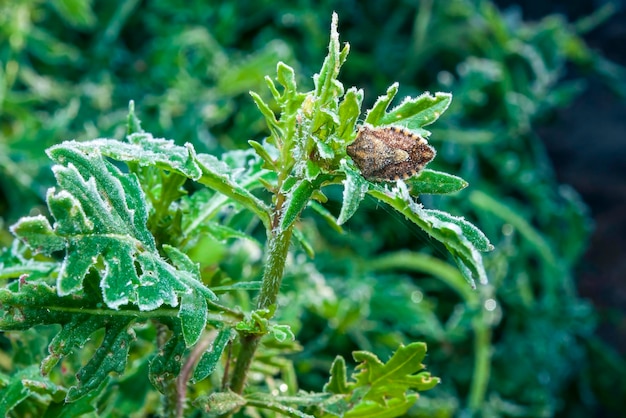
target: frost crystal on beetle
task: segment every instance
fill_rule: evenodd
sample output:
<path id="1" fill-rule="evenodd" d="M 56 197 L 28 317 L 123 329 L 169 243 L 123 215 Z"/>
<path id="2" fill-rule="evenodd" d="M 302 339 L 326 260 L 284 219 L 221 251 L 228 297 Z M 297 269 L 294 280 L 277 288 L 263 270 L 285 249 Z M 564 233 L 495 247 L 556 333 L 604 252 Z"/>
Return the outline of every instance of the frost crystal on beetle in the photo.
<path id="1" fill-rule="evenodd" d="M 436 154 L 435 149 L 430 146 L 424 138 L 404 128 L 395 126 L 381 127 L 373 127 L 369 125 L 363 125 L 360 129 L 354 142 L 347 147 L 347 153 L 354 161 L 366 179 L 377 181 L 389 181 L 405 179 L 414 175 L 423 169 L 428 162 L 432 161 Z"/>

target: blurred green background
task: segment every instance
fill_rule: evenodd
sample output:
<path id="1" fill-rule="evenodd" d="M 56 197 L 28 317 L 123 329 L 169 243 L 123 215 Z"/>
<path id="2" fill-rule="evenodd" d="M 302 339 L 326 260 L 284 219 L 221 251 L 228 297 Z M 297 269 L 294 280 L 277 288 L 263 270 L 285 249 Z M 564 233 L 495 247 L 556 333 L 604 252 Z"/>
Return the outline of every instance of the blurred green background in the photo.
<path id="1" fill-rule="evenodd" d="M 321 388 L 333 356 L 365 348 L 385 356 L 402 343 L 423 339 L 429 346 L 428 368 L 444 381 L 438 388 L 425 394 L 412 416 L 463 416 L 471 412 L 483 416 L 622 416 L 626 401 L 626 324 L 623 313 L 626 302 L 624 244 L 626 237 L 625 109 L 626 16 L 620 2 L 434 0 L 350 1 L 138 1 L 25 0 L 0 2 L 0 244 L 11 245 L 8 226 L 21 216 L 43 210 L 45 193 L 53 183 L 44 149 L 65 139 L 123 138 L 129 100 L 134 100 L 144 128 L 156 135 L 194 144 L 199 151 L 220 154 L 223 150 L 246 147 L 248 139 L 262 139 L 266 133 L 263 120 L 247 93 L 252 89 L 270 100 L 262 77 L 274 74 L 278 60 L 295 68 L 301 85 L 309 86 L 326 53 L 331 12 L 338 12 L 340 39 L 351 44 L 351 52 L 340 77 L 346 87 L 363 87 L 368 106 L 395 81 L 400 82 L 400 97 L 417 95 L 426 90 L 453 93 L 453 105 L 432 128 L 431 142 L 439 151 L 431 167 L 465 177 L 470 188 L 450 197 L 421 196 L 423 204 L 469 218 L 484 230 L 496 248 L 485 260 L 491 284 L 472 293 L 455 287 L 444 252 L 416 229 L 372 204 L 359 212 L 341 235 L 307 215 L 301 227 L 314 241 L 317 257 L 294 265 L 286 281 L 285 294 L 295 300 L 280 315 L 296 329 L 304 350 L 292 357 L 303 389 Z M 223 269 L 239 269 L 253 257 L 241 249 L 241 256 L 223 262 Z M 341 193 L 331 194 L 328 209 L 337 214 Z"/>

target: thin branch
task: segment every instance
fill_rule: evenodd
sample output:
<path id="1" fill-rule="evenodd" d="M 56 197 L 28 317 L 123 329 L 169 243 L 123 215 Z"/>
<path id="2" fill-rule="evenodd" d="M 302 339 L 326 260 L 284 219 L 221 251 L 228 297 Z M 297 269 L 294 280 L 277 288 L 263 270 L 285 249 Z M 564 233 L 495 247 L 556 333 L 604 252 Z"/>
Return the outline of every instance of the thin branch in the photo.
<path id="1" fill-rule="evenodd" d="M 176 381 L 177 394 L 176 413 L 177 418 L 183 418 L 184 411 L 186 400 L 187 385 L 191 377 L 193 371 L 203 355 L 212 345 L 218 334 L 217 330 L 214 329 L 203 336 L 200 340 L 193 348 L 182 367 Z"/>

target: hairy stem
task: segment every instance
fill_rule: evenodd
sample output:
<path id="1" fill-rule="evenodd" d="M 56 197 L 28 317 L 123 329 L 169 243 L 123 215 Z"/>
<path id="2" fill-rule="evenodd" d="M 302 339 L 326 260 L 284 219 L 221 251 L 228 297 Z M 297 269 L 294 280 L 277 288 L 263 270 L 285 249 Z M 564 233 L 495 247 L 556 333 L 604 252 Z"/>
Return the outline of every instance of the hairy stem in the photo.
<path id="1" fill-rule="evenodd" d="M 268 308 L 275 303 L 279 292 L 284 272 L 285 263 L 287 256 L 292 233 L 292 227 L 282 231 L 277 228 L 273 230 L 267 245 L 268 256 L 262 286 L 257 303 L 257 309 L 264 309 Z"/>
<path id="2" fill-rule="evenodd" d="M 241 335 L 240 348 L 231 380 L 230 389 L 237 394 L 241 394 L 245 386 L 246 378 L 256 350 L 259 344 L 261 336 L 253 334 Z"/>
<path id="3" fill-rule="evenodd" d="M 285 264 L 292 233 L 292 227 L 285 230 L 278 228 L 274 228 L 269 235 L 267 246 L 267 255 L 266 266 L 263 278 L 262 285 L 257 304 L 257 309 L 264 309 L 268 308 L 276 302 L 283 276 Z M 241 345 L 231 380 L 230 389 L 234 392 L 240 394 L 243 392 L 248 371 L 257 348 L 262 337 L 262 334 L 241 334 Z"/>

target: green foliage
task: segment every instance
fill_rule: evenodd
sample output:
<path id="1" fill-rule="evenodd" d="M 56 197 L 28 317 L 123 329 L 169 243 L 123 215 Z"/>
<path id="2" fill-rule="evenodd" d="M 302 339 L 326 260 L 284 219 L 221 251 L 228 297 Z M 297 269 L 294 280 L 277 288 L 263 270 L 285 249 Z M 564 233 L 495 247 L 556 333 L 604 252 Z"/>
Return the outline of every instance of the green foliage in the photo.
<path id="1" fill-rule="evenodd" d="M 49 354 L 41 363 L 42 374 L 49 375 L 60 360 L 80 350 L 100 330 L 105 329 L 98 346 L 76 374 L 76 383 L 68 388 L 63 400 L 68 404 L 107 390 L 109 374 L 124 375 L 136 338 L 135 328 L 147 321 L 156 322 L 155 344 L 160 350 L 149 362 L 149 380 L 163 396 L 163 411 L 172 410 L 180 417 L 186 405 L 186 384 L 209 377 L 221 363 L 226 370 L 231 359 L 221 355 L 237 331 L 235 368 L 219 386 L 208 387 L 209 394 L 198 398 L 197 405 L 229 415 L 245 406 L 277 411 L 292 416 L 308 416 L 293 405 L 309 406 L 312 394 L 305 394 L 300 401 L 291 382 L 292 397 L 267 399 L 265 385 L 255 385 L 242 393 L 251 368 L 260 361 L 254 357 L 275 345 L 293 346 L 295 337 L 289 325 L 273 322 L 292 235 L 303 210 L 313 201 L 326 202 L 322 188 L 343 183 L 345 201 L 337 224 L 346 222 L 357 210 L 367 192 L 390 205 L 448 247 L 464 269 L 467 280 L 484 282 L 486 277 L 479 252 L 492 249 L 483 234 L 466 221 L 438 211 L 428 211 L 416 204 L 402 180 L 392 188 L 364 180 L 345 154 L 346 145 L 355 137 L 355 123 L 361 111 L 358 90 L 345 91 L 337 77 L 350 49 L 340 48 L 336 14 L 333 18 L 328 55 L 310 93 L 298 93 L 293 69 L 280 62 L 276 68 L 282 94 L 269 77 L 265 79 L 281 110 L 279 118 L 258 94 L 251 95 L 266 121 L 271 135 L 263 144 L 253 143 L 254 154 L 234 150 L 219 157 L 198 153 L 190 143 L 178 147 L 172 141 L 154 138 L 142 130 L 131 102 L 126 141 L 100 139 L 84 142 L 65 142 L 48 149 L 57 186 L 47 192 L 47 207 L 55 221 L 53 225 L 42 215 L 21 218 L 10 230 L 35 254 L 63 254 L 53 274 L 30 281 L 26 275 L 0 292 L 5 309 L 0 324 L 2 330 L 22 330 L 41 325 L 60 324 L 61 328 L 48 345 Z M 360 363 L 354 384 L 341 383 L 345 389 L 328 404 L 328 413 L 346 416 L 381 414 L 395 417 L 407 411 L 418 399 L 417 392 L 430 389 L 439 382 L 423 371 L 424 343 L 401 346 L 386 365 L 368 351 L 356 351 L 353 358 Z M 222 239 L 247 237 L 225 219 L 220 224 L 210 219 L 231 209 L 266 226 L 265 269 L 255 310 L 232 302 L 240 289 L 255 289 L 232 277 L 237 286 L 221 287 L 221 301 L 210 288 L 211 276 L 203 276 L 198 265 L 184 253 L 193 250 L 189 225 L 212 221 L 209 233 Z M 416 131 L 435 121 L 450 102 L 451 95 L 425 95 L 404 102 L 389 113 L 384 112 L 398 87 L 394 85 L 367 115 L 376 123 L 407 121 Z M 184 216 L 181 209 L 185 180 L 209 187 L 215 194 Z M 452 175 L 431 171 L 420 180 L 427 191 L 456 191 L 465 182 Z M 29 394 L 22 389 L 18 395 L 9 395 L 7 411 Z M 345 364 L 331 369 L 331 383 L 345 375 Z M 127 163 L 123 171 L 114 162 Z M 274 374 L 268 369 L 262 373 L 269 378 Z M 153 234 L 161 232 L 158 244 Z M 158 336 L 167 330 L 169 337 Z"/>
<path id="2" fill-rule="evenodd" d="M 574 191 L 558 185 L 533 127 L 556 107 L 569 103 L 584 88 L 584 80 L 561 80 L 571 64 L 597 73 L 623 90 L 623 71 L 587 47 L 577 33 L 604 13 L 572 25 L 556 15 L 529 24 L 513 12 L 501 13 L 489 1 L 322 2 L 313 9 L 283 1 L 214 4 L 161 0 L 153 2 L 8 1 L 0 4 L 0 196 L 0 214 L 20 240 L 1 230 L 0 278 L 8 282 L 1 290 L 0 412 L 14 416 L 122 416 L 226 414 L 276 416 L 364 416 L 375 410 L 386 416 L 517 416 L 592 415 L 607 386 L 626 393 L 624 380 L 612 379 L 625 364 L 594 337 L 595 315 L 590 305 L 576 296 L 573 270 L 586 246 L 590 223 L 584 206 Z M 398 124 L 426 137 L 439 153 L 427 170 L 397 185 L 365 181 L 345 151 L 363 121 L 375 126 Z M 353 47 L 341 46 L 334 23 L 326 59 L 323 52 L 329 17 L 334 9 L 342 19 L 342 35 Z M 429 344 L 428 369 L 444 379 L 436 388 L 421 384 L 424 347 L 417 340 Z M 379 381 L 367 370 L 382 372 L 398 361 L 408 367 Z M 352 380 L 340 355 L 358 362 Z M 138 100 L 143 124 L 135 115 L 133 100 Z M 80 140 L 55 145 L 61 137 Z M 155 138 L 141 126 L 169 139 Z"/>
<path id="3" fill-rule="evenodd" d="M 172 258 L 175 266 L 167 263 L 158 253 L 155 241 L 147 227 L 148 209 L 136 176 L 125 175 L 99 155 L 97 146 L 89 149 L 90 154 L 67 143 L 51 148 L 49 154 L 59 164 L 52 167 L 60 189 L 49 191 L 47 201 L 50 212 L 55 218 L 54 231 L 46 219 L 40 216 L 23 218 L 11 229 L 14 234 L 37 252 L 47 254 L 66 249 L 66 254 L 57 279 L 57 289 L 60 296 L 70 295 L 80 290 L 85 276 L 95 266 L 101 278 L 100 286 L 104 302 L 109 308 L 116 309 L 123 305 L 134 304 L 141 310 L 152 310 L 164 304 L 177 306 L 177 295 L 198 292 L 209 298 L 216 297 L 198 281 L 200 273 L 185 255 L 170 247 L 163 250 L 175 254 Z"/>
<path id="4" fill-rule="evenodd" d="M 423 391 L 433 388 L 440 380 L 436 378 L 431 378 L 429 373 L 419 371 L 425 367 L 421 363 L 426 353 L 426 346 L 422 343 L 414 343 L 405 347 L 400 347 L 386 364 L 382 363 L 376 356 L 371 353 L 363 351 L 353 352 L 354 359 L 359 363 L 356 367 L 353 384 L 346 381 L 346 366 L 343 357 L 337 357 L 331 369 L 331 377 L 324 390 L 335 395 L 321 408 L 330 414 L 344 417 L 373 416 L 389 417 L 402 415 L 417 401 L 417 395 L 404 396 L 408 389 L 412 388 Z"/>

